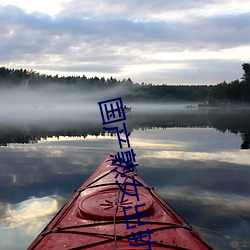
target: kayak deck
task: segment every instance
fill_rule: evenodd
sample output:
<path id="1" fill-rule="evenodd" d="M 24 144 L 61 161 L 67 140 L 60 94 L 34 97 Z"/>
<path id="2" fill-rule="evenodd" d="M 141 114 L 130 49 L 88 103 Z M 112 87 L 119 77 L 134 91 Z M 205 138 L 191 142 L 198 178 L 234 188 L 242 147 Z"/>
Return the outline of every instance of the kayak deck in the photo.
<path id="1" fill-rule="evenodd" d="M 114 157 L 108 155 L 89 179 L 76 191 L 72 197 L 63 207 L 32 243 L 28 249 L 105 249 L 198 249 L 212 249 L 187 222 L 178 215 L 169 204 L 168 204 L 133 171 L 125 174 L 122 178 L 122 171 L 123 167 L 117 165 Z M 127 192 L 124 194 L 117 184 L 119 184 Z M 138 193 L 136 197 L 135 193 L 135 184 Z M 126 186 L 126 182 L 132 183 Z"/>

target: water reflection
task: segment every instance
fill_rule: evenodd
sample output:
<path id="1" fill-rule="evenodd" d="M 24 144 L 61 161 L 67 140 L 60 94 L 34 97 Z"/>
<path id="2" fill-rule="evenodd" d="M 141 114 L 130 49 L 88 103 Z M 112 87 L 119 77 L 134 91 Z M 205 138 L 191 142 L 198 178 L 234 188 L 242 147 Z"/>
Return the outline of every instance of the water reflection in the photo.
<path id="1" fill-rule="evenodd" d="M 52 197 L 34 198 L 34 197 L 16 204 L 9 204 L 11 203 L 1 204 L 5 207 L 1 213 L 2 215 L 0 218 L 0 240 L 2 249 L 22 249 L 30 244 L 30 239 L 36 237 L 37 233 L 37 230 L 42 230 L 46 224 L 48 220 L 52 218 L 62 205 L 59 201 L 62 200 L 60 197 L 50 196 Z"/>
<path id="2" fill-rule="evenodd" d="M 5 214 L 4 219 L 3 217 L 0 221 L 3 225 L 7 225 L 12 228 L 20 227 L 21 226 L 25 224 L 30 224 L 31 221 L 35 222 L 36 220 L 41 223 L 42 218 L 47 216 L 52 215 L 57 212 L 59 208 L 57 200 L 52 195 L 51 197 L 35 198 L 31 198 L 29 199 L 16 204 L 7 204 L 4 210 Z M 32 229 L 30 232 L 30 228 L 26 227 L 25 233 L 32 233 Z"/>
<path id="3" fill-rule="evenodd" d="M 250 124 L 247 117 L 244 122 L 233 116 L 227 118 L 218 114 L 209 115 L 205 112 L 198 113 L 194 111 L 184 115 L 182 112 L 172 113 L 166 113 L 162 116 L 153 114 L 149 115 L 145 113 L 135 117 L 131 114 L 127 119 L 126 124 L 132 133 L 130 137 L 130 144 L 136 153 L 139 175 L 150 185 L 189 222 L 217 249 L 250 249 L 250 243 L 250 200 L 249 196 L 250 192 L 249 180 L 250 176 L 250 157 L 249 150 L 239 150 L 242 143 L 242 132 L 246 134 Z M 101 123 L 96 121 L 92 125 L 79 123 L 50 123 L 46 126 L 30 125 L 27 130 L 11 128 L 1 131 L 1 139 L 4 133 L 5 142 L 9 146 L 0 148 L 0 232 L 1 249 L 25 249 L 58 209 L 91 174 L 97 166 L 109 152 L 120 150 L 116 135 L 104 135 Z M 37 143 L 29 144 L 21 144 L 14 138 L 21 138 L 24 134 L 31 137 Z"/>
<path id="4" fill-rule="evenodd" d="M 250 144 L 250 109 L 242 110 L 201 110 L 197 109 L 191 110 L 182 109 L 168 110 L 145 110 L 135 108 L 132 113 L 127 114 L 126 124 L 128 132 L 132 133 L 133 131 L 138 129 L 165 128 L 188 128 L 193 127 L 214 128 L 221 132 L 225 133 L 227 131 L 234 134 L 239 134 L 243 140 L 240 143 L 239 148 L 244 149 L 248 149 Z M 9 145 L 11 143 L 36 143 L 40 140 L 55 137 L 60 138 L 60 136 L 83 137 L 87 137 L 88 135 L 105 136 L 105 132 L 103 128 L 99 113 L 88 113 L 82 114 L 80 115 L 74 116 L 73 119 L 61 120 L 63 119 L 49 119 L 34 121 L 20 120 L 17 122 L 12 120 L 6 121 L 0 123 L 0 145 L 5 146 Z"/>

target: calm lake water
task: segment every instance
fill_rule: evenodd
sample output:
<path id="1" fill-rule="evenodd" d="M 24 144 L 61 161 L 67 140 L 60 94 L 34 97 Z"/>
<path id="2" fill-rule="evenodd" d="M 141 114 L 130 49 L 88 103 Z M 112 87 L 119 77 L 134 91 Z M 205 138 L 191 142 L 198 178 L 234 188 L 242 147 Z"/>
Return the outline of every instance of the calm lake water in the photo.
<path id="1" fill-rule="evenodd" d="M 140 176 L 151 186 L 216 249 L 250 249 L 250 152 L 249 148 L 250 136 L 250 110 L 200 110 L 196 108 L 188 109 L 183 105 L 175 106 L 163 106 L 147 107 L 134 105 L 132 112 L 127 114 L 126 125 L 130 134 L 130 143 L 136 154 L 136 159 L 139 164 L 138 171 Z M 0 118 L 0 239 L 1 249 L 25 249 L 79 186 L 90 176 L 107 154 L 113 151 L 120 151 L 116 134 L 104 133 L 100 112 L 96 110 L 84 113 L 79 113 L 67 110 L 55 112 L 52 107 L 46 107 L 46 112 L 40 107 L 34 107 L 29 111 L 40 115 L 26 117 L 20 116 Z"/>

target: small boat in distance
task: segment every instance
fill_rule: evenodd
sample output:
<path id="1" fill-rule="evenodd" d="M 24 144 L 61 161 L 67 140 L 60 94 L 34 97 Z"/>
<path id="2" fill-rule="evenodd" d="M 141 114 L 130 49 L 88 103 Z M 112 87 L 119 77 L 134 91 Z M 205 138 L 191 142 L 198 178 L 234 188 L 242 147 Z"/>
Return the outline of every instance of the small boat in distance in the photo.
<path id="1" fill-rule="evenodd" d="M 123 108 L 125 113 L 131 112 L 131 107 L 127 107 L 125 104 Z M 120 107 L 120 111 L 122 108 L 123 107 Z"/>
<path id="2" fill-rule="evenodd" d="M 71 198 L 44 229 L 29 247 L 28 250 L 49 249 L 59 250 L 64 249 L 78 250 L 81 249 L 102 250 L 120 249 L 127 250 L 136 249 L 140 250 L 144 249 L 151 249 L 151 245 L 153 250 L 170 249 L 210 250 L 212 249 L 190 225 L 180 216 L 175 212 L 171 206 L 167 203 L 145 182 L 140 178 L 129 163 L 120 163 L 115 157 L 115 153 L 110 153 L 104 160 L 90 177 L 74 194 Z M 136 185 L 136 193 L 138 197 L 134 194 L 135 190 Z M 148 233 L 148 240 L 146 236 Z"/>

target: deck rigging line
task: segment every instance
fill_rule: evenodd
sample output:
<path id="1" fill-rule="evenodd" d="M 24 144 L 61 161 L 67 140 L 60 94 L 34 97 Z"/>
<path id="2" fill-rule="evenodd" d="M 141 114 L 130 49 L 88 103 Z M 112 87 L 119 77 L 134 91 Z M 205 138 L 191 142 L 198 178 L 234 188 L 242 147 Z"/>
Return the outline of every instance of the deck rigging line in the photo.
<path id="1" fill-rule="evenodd" d="M 60 213 L 64 208 L 65 210 L 62 215 L 54 224 L 52 219 L 54 229 L 46 231 L 46 227 L 43 232 L 41 239 L 37 242 L 36 247 L 45 236 L 53 233 L 57 233 L 74 234 L 99 236 L 103 237 L 107 237 L 108 239 L 103 240 L 85 245 L 79 246 L 74 248 L 70 248 L 70 250 L 78 250 L 99 245 L 110 242 L 114 241 L 114 249 L 117 250 L 117 240 L 128 239 L 134 235 L 130 234 L 122 235 L 118 235 L 116 228 L 117 224 L 124 224 L 125 220 L 117 220 L 117 216 L 118 210 L 120 204 L 120 196 L 121 192 L 120 187 L 117 194 L 117 198 L 113 221 L 106 221 L 88 224 L 84 225 L 80 225 L 64 227 L 58 227 L 56 226 L 77 200 L 81 193 L 87 189 L 98 187 L 107 186 L 111 186 L 118 185 L 115 183 L 109 183 L 93 185 L 97 182 L 110 174 L 114 170 L 110 170 L 90 183 L 84 188 L 76 191 L 75 196 L 73 200 L 66 209 L 65 209 L 65 205 L 60 209 L 56 215 Z M 209 245 L 205 242 L 194 232 L 192 227 L 188 224 L 183 225 L 183 224 L 175 214 L 175 213 L 165 206 L 165 204 L 152 192 L 153 188 L 146 186 L 138 180 L 134 180 L 143 186 L 151 195 L 158 203 L 161 207 L 168 211 L 168 213 L 176 219 L 180 224 L 176 224 L 164 222 L 150 221 L 150 225 L 161 225 L 155 228 L 151 228 L 150 231 L 168 230 L 175 229 L 180 229 L 189 231 L 192 235 L 212 249 Z M 104 234 L 79 231 L 75 231 L 74 229 L 87 227 L 92 226 L 96 226 L 109 225 L 113 223 L 114 230 L 114 234 Z M 163 243 L 157 242 L 153 244 L 156 245 L 166 247 L 174 249 L 184 250 L 188 250 L 187 248 L 177 247 L 179 246 L 170 245 Z M 132 175 L 137 175 L 136 172 L 127 173 L 123 183 L 118 183 L 124 186 L 125 183 L 128 178 L 132 179 Z M 129 223 L 139 223 L 135 220 L 130 220 Z M 125 174 L 121 172 L 116 169 L 117 174 Z M 143 240 L 137 241 L 142 242 L 148 242 Z M 136 232 L 135 235 L 137 235 L 140 233 Z M 170 208 L 172 207 L 168 204 Z"/>

